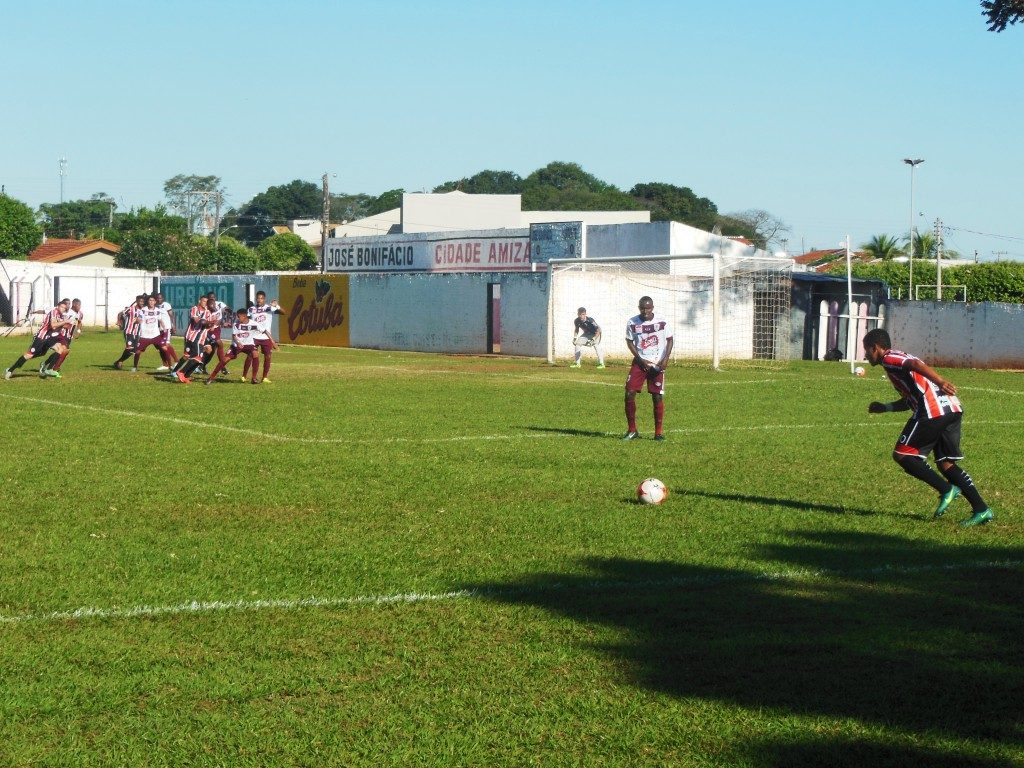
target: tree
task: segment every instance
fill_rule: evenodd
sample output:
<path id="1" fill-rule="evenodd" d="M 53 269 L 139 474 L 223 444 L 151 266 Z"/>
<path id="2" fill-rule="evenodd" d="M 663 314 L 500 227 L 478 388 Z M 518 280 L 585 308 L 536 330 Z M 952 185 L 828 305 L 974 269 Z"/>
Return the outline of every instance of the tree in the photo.
<path id="1" fill-rule="evenodd" d="M 517 174 L 511 171 L 504 171 L 484 170 L 471 177 L 461 179 L 457 181 L 449 181 L 435 187 L 433 192 L 440 193 L 455 191 L 459 191 L 471 194 L 518 194 L 522 192 L 523 186 L 523 179 Z"/>
<path id="2" fill-rule="evenodd" d="M 386 191 L 377 197 L 372 199 L 367 206 L 367 216 L 376 215 L 401 206 L 402 196 L 406 190 L 399 188 Z"/>
<path id="3" fill-rule="evenodd" d="M 899 244 L 897 239 L 886 234 L 882 234 L 873 236 L 870 241 L 861 245 L 860 249 L 871 256 L 872 259 L 886 260 L 890 260 L 896 257 L 905 255 L 905 251 Z"/>
<path id="4" fill-rule="evenodd" d="M 258 260 L 259 269 L 288 271 L 304 269 L 313 269 L 318 266 L 319 261 L 315 250 L 299 236 L 291 233 L 276 234 L 262 241 L 255 249 Z"/>
<path id="5" fill-rule="evenodd" d="M 751 238 L 757 248 L 766 249 L 775 244 L 781 245 L 780 240 L 781 236 L 790 231 L 789 226 L 779 218 L 762 209 L 749 209 L 744 211 L 728 214 L 726 218 L 743 226 L 749 227 L 753 234 Z"/>
<path id="6" fill-rule="evenodd" d="M 331 193 L 331 220 L 335 222 L 342 221 L 346 222 L 366 217 L 369 206 L 373 198 L 368 195 L 361 193 L 354 194 L 340 193 L 336 194 Z"/>
<path id="7" fill-rule="evenodd" d="M 628 193 L 651 211 L 651 220 L 656 221 L 668 220 L 684 223 L 708 231 L 714 227 L 719 218 L 717 208 L 713 202 L 706 198 L 698 197 L 689 187 L 681 187 L 666 183 L 650 182 L 635 185 Z"/>
<path id="8" fill-rule="evenodd" d="M 916 232 L 914 236 L 914 259 L 935 259 L 938 251 L 938 242 L 933 234 L 929 231 Z M 943 248 L 943 259 L 957 259 L 961 255 L 956 251 Z"/>
<path id="9" fill-rule="evenodd" d="M 212 210 L 215 210 L 217 196 L 225 193 L 219 176 L 211 175 L 205 176 L 180 174 L 164 182 L 164 192 L 170 208 L 185 218 L 190 232 L 195 231 L 197 223 L 204 217 L 210 215 Z"/>
<path id="10" fill-rule="evenodd" d="M 318 219 L 322 218 L 323 197 L 321 187 L 314 183 L 295 179 L 287 184 L 272 186 L 255 196 L 238 210 L 229 211 L 222 221 L 222 230 L 236 226 L 238 231 L 231 234 L 239 240 L 249 246 L 255 246 L 265 239 L 274 235 L 274 226 L 286 225 L 288 221 L 298 219 Z"/>
<path id="11" fill-rule="evenodd" d="M 70 238 L 99 235 L 104 236 L 112 227 L 113 214 L 116 204 L 109 196 L 103 193 L 96 193 L 88 200 L 79 200 L 60 203 L 45 203 L 40 205 L 38 213 L 42 220 L 45 233 L 50 237 Z"/>
<path id="12" fill-rule="evenodd" d="M 259 269 L 259 260 L 256 252 L 233 238 L 223 236 L 215 248 L 213 240 L 205 239 L 205 248 L 201 248 L 199 270 L 203 273 L 252 273 Z"/>
<path id="13" fill-rule="evenodd" d="M 122 244 L 129 233 L 144 230 L 153 230 L 169 235 L 185 236 L 187 229 L 187 224 L 185 218 L 169 213 L 165 207 L 158 205 L 153 209 L 141 208 L 137 211 L 133 210 L 123 214 L 117 214 L 114 220 L 115 229 L 106 235 L 107 239 L 118 244 Z"/>
<path id="14" fill-rule="evenodd" d="M 645 206 L 639 200 L 585 171 L 577 163 L 553 162 L 530 174 L 523 182 L 522 203 L 524 210 L 642 210 Z"/>
<path id="15" fill-rule="evenodd" d="M 26 260 L 28 256 L 42 241 L 43 233 L 36 223 L 34 214 L 27 205 L 0 192 L 0 258 Z"/>
<path id="16" fill-rule="evenodd" d="M 987 17 L 988 31 L 1000 32 L 1004 31 L 1008 25 L 1012 25 L 1024 19 L 1024 0 L 982 0 L 983 15 Z"/>

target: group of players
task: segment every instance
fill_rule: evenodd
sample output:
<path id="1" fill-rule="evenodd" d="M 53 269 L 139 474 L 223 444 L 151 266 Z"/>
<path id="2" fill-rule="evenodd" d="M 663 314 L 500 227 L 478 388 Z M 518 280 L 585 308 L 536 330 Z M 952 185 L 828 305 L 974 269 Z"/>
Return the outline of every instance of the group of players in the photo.
<path id="1" fill-rule="evenodd" d="M 120 370 L 129 358 L 133 358 L 132 372 L 137 372 L 142 353 L 151 346 L 160 353 L 162 364 L 156 370 L 181 383 L 189 383 L 196 370 L 207 374 L 206 367 L 215 354 L 219 361 L 205 383 L 212 384 L 222 372 L 227 373 L 227 363 L 241 356 L 246 358 L 241 381 L 246 381 L 251 374 L 251 384 L 268 383 L 273 350 L 277 348 L 271 333 L 272 316 L 281 311 L 276 299 L 268 304 L 265 292 L 259 291 L 252 305 L 233 312 L 211 292 L 198 298 L 189 312 L 188 324 L 184 331 L 184 350 L 179 358 L 172 345 L 171 334 L 177 331 L 173 309 L 161 293 L 140 295 L 118 314 L 118 325 L 125 337 L 124 351 L 113 367 Z M 80 335 L 83 316 L 80 300 L 62 299 L 53 309 L 45 313 L 45 317 L 28 350 L 3 373 L 8 380 L 27 362 L 51 352 L 39 368 L 40 377 L 61 378 L 60 368 L 69 351 L 73 339 Z M 221 336 L 222 328 L 231 328 L 231 344 L 226 352 Z M 264 367 L 260 378 L 260 356 Z"/>

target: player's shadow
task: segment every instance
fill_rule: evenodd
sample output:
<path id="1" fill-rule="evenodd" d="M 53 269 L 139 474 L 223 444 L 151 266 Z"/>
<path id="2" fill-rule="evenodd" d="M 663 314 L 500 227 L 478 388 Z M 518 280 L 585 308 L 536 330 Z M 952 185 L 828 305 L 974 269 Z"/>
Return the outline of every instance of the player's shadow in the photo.
<path id="1" fill-rule="evenodd" d="M 770 507 L 780 507 L 813 512 L 824 512 L 829 514 L 870 516 L 881 514 L 878 509 L 869 509 L 846 505 L 837 505 L 791 499 L 744 494 L 730 493 L 720 493 L 694 490 L 690 488 L 673 489 L 673 493 L 683 496 L 687 495 L 732 502 Z M 905 516 L 918 517 L 904 512 Z M 902 513 L 888 513 L 896 516 Z"/>
<path id="2" fill-rule="evenodd" d="M 990 547 L 963 545 L 954 547 L 897 537 L 851 533 L 792 534 L 785 543 L 763 546 L 753 553 L 765 566 L 764 573 L 620 558 L 595 558 L 583 562 L 580 573 L 542 573 L 515 582 L 464 585 L 495 602 L 538 607 L 589 626 L 599 641 L 583 650 L 613 658 L 626 682 L 681 699 L 704 699 L 764 712 L 827 720 L 820 732 L 808 726 L 804 734 L 832 732 L 838 736 L 806 736 L 751 744 L 745 758 L 751 765 L 803 765 L 958 764 L 955 751 L 916 754 L 915 748 L 891 746 L 888 741 L 839 743 L 863 733 L 897 730 L 938 741 L 977 740 L 1019 750 L 1024 744 L 1024 644 L 1021 629 L 1024 624 L 1024 548 L 1005 549 L 996 557 Z"/>
<path id="3" fill-rule="evenodd" d="M 563 428 L 540 426 L 526 426 L 525 429 L 535 432 L 563 434 L 561 435 L 602 438 L 612 437 L 615 436 L 605 432 L 572 428 Z"/>

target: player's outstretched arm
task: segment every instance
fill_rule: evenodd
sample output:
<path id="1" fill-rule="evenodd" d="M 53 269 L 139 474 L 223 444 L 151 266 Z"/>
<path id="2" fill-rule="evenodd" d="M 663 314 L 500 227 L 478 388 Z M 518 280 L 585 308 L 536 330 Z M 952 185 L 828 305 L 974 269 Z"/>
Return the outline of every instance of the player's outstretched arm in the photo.
<path id="1" fill-rule="evenodd" d="M 888 403 L 883 403 L 876 401 L 871 402 L 868 406 L 868 413 L 874 413 L 895 412 L 908 410 L 910 406 L 905 399 L 901 399 L 896 401 Z"/>
<path id="2" fill-rule="evenodd" d="M 922 375 L 937 385 L 940 390 L 945 394 L 952 395 L 956 395 L 956 387 L 950 382 L 946 380 L 932 368 L 922 361 L 917 359 L 911 359 L 908 366 L 911 370 Z"/>

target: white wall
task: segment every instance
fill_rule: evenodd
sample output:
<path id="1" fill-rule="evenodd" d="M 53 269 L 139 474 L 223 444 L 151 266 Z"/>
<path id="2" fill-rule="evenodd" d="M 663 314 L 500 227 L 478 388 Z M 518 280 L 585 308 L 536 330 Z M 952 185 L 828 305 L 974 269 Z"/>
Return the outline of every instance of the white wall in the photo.
<path id="1" fill-rule="evenodd" d="M 503 354 L 537 356 L 545 355 L 546 273 L 493 274 L 353 274 L 350 279 L 350 343 L 351 347 L 448 353 L 479 354 L 487 352 L 487 285 L 492 282 L 501 284 L 501 350 Z"/>
<path id="2" fill-rule="evenodd" d="M 22 320 L 30 309 L 51 309 L 60 298 L 81 298 L 86 326 L 115 325 L 118 312 L 134 300 L 136 295 L 151 291 L 160 273 L 126 269 L 79 266 L 68 264 L 47 264 L 26 261 L 0 260 L 0 301 L 12 309 L 15 317 Z M 59 290 L 60 295 L 55 295 L 55 288 Z"/>
<path id="3" fill-rule="evenodd" d="M 521 196 L 517 194 L 503 195 L 471 195 L 456 191 L 442 194 L 422 193 L 405 193 L 402 198 L 401 223 L 403 233 L 438 232 L 452 230 L 482 230 L 520 227 Z"/>
<path id="4" fill-rule="evenodd" d="M 1024 368 L 1024 305 L 992 302 L 973 303 L 918 301 L 889 301 L 886 306 L 885 328 L 889 333 L 895 348 L 911 353 L 934 365 L 957 367 L 997 368 Z"/>

